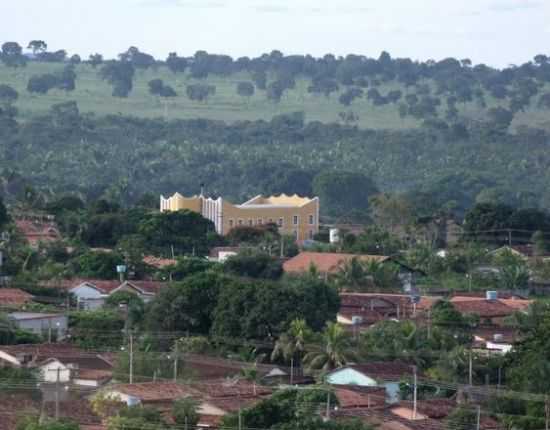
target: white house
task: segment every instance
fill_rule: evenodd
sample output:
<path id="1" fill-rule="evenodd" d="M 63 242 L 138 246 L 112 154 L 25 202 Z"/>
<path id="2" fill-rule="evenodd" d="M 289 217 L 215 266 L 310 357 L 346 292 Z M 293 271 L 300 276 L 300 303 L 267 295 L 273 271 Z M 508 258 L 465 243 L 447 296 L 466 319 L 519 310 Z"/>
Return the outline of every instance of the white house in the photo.
<path id="1" fill-rule="evenodd" d="M 94 280 L 84 280 L 79 282 L 68 291 L 75 296 L 79 309 L 94 310 L 102 307 L 109 296 L 119 291 L 126 291 L 134 293 L 145 302 L 151 301 L 162 287 L 164 283 L 152 281 L 126 281 L 122 282 L 116 281 Z"/>
<path id="2" fill-rule="evenodd" d="M 363 364 L 350 365 L 334 370 L 327 375 L 326 379 L 329 384 L 333 385 L 344 386 L 349 385 L 363 387 L 384 387 L 386 392 L 386 396 L 388 403 L 395 403 L 399 401 L 399 387 L 400 381 L 404 378 L 411 378 L 413 374 L 413 367 L 404 363 L 394 362 L 372 362 Z"/>
<path id="3" fill-rule="evenodd" d="M 13 321 L 17 328 L 31 332 L 51 339 L 55 338 L 59 340 L 63 339 L 66 335 L 68 327 L 68 320 L 66 315 L 60 314 L 26 312 L 14 312 L 7 315 Z"/>

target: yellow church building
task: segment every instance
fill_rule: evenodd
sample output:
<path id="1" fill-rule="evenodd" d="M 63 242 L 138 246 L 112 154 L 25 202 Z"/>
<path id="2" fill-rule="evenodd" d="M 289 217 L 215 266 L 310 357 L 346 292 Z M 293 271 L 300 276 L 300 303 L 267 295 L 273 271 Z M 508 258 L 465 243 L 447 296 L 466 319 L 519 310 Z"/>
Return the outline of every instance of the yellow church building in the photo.
<path id="1" fill-rule="evenodd" d="M 319 229 L 319 201 L 317 197 L 309 198 L 296 195 L 288 196 L 284 194 L 266 197 L 259 195 L 239 205 L 235 205 L 220 197 L 216 199 L 208 198 L 202 195 L 190 197 L 185 197 L 178 193 L 168 198 L 160 196 L 160 211 L 175 211 L 187 209 L 199 213 L 214 223 L 217 233 L 224 236 L 234 228 L 240 226 L 259 226 L 269 223 L 277 224 L 280 234 L 291 235 L 298 241 L 312 239 Z"/>

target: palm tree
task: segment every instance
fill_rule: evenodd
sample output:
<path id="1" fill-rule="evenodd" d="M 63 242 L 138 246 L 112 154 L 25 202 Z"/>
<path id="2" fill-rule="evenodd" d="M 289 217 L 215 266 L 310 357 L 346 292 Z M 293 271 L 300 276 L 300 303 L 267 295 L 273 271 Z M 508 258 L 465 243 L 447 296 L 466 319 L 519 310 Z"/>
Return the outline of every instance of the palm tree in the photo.
<path id="1" fill-rule="evenodd" d="M 277 341 L 271 355 L 271 360 L 274 361 L 280 358 L 291 362 L 291 385 L 293 381 L 294 371 L 294 367 L 300 368 L 301 363 L 301 359 L 305 349 L 305 344 L 312 334 L 304 319 L 296 319 L 291 322 L 289 330 L 281 335 Z"/>
<path id="2" fill-rule="evenodd" d="M 0 345 L 5 344 L 3 345 L 9 344 L 13 342 L 15 328 L 13 323 L 5 313 L 0 313 Z"/>
<path id="3" fill-rule="evenodd" d="M 340 270 L 336 275 L 336 282 L 340 289 L 350 289 L 356 291 L 363 289 L 367 281 L 366 277 L 365 264 L 356 257 L 354 257 L 342 263 L 340 269 Z"/>
<path id="4" fill-rule="evenodd" d="M 346 364 L 349 360 L 351 353 L 349 350 L 349 335 L 339 324 L 332 322 L 328 322 L 322 334 L 323 348 L 319 351 L 311 351 L 305 355 L 304 360 L 309 369 L 321 369 L 324 371 L 328 371 Z"/>
<path id="5" fill-rule="evenodd" d="M 260 375 L 257 368 L 257 363 L 254 363 L 254 364 L 248 367 L 242 368 L 240 373 L 241 373 L 242 378 L 250 382 L 252 382 L 253 386 L 253 392 L 255 396 L 256 394 L 256 385 L 259 381 L 260 379 Z"/>

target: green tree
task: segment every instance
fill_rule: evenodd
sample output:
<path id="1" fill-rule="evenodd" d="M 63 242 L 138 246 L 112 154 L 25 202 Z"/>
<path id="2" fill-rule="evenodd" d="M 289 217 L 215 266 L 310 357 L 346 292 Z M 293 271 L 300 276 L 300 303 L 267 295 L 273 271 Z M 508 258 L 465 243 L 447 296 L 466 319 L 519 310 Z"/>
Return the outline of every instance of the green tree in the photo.
<path id="1" fill-rule="evenodd" d="M 16 430 L 79 430 L 80 428 L 79 424 L 71 420 L 63 419 L 58 420 L 50 419 L 42 420 L 37 417 L 25 417 L 17 423 Z"/>
<path id="2" fill-rule="evenodd" d="M 124 257 L 115 252 L 92 251 L 88 251 L 69 261 L 69 269 L 75 274 L 83 278 L 102 279 L 117 279 L 118 275 L 116 271 L 116 266 L 119 265 L 124 264 Z"/>
<path id="3" fill-rule="evenodd" d="M 334 275 L 334 280 L 341 290 L 347 290 L 359 292 L 360 291 L 366 291 L 373 281 L 368 278 L 366 264 L 357 257 L 353 257 L 353 258 L 346 260 L 341 266 L 339 271 Z"/>
<path id="4" fill-rule="evenodd" d="M 304 351 L 305 353 L 306 343 L 310 341 L 312 337 L 312 333 L 305 320 L 303 319 L 294 319 L 290 324 L 289 329 L 280 336 L 276 342 L 271 355 L 271 360 L 274 361 L 282 359 L 286 362 L 291 362 L 292 366 L 300 370 Z"/>
<path id="5" fill-rule="evenodd" d="M 187 277 L 181 282 L 175 283 L 163 288 L 150 304 L 146 316 L 148 328 L 153 331 L 189 331 L 193 333 L 208 334 L 211 329 L 214 311 L 217 305 L 219 293 L 222 288 L 230 289 L 233 282 L 226 276 L 210 272 L 202 272 Z"/>
<path id="6" fill-rule="evenodd" d="M 69 314 L 69 328 L 72 342 L 84 348 L 92 349 L 117 348 L 121 346 L 123 338 L 123 330 L 125 323 L 122 315 L 116 311 L 108 309 L 109 310 L 103 310 L 76 312 Z"/>
<path id="7" fill-rule="evenodd" d="M 195 212 L 184 210 L 182 211 L 158 213 L 152 214 L 140 222 L 138 228 L 138 232 L 149 245 L 150 249 L 156 249 L 161 252 L 164 251 L 165 253 L 173 247 L 178 254 L 191 253 L 198 255 L 205 255 L 208 251 L 209 246 L 216 244 L 219 240 L 212 221 L 205 219 L 199 214 Z"/>
<path id="8" fill-rule="evenodd" d="M 369 199 L 377 193 L 378 189 L 371 179 L 362 174 L 345 172 L 325 172 L 317 175 L 313 181 L 313 190 L 323 203 L 322 209 L 326 214 L 334 216 L 341 216 L 353 210 L 361 210 L 366 211 L 369 207 Z"/>
<path id="9" fill-rule="evenodd" d="M 246 97 L 249 100 L 252 95 L 253 97 L 255 90 L 255 88 L 252 82 L 239 82 L 237 85 L 237 94 L 242 97 Z"/>
<path id="10" fill-rule="evenodd" d="M 47 49 L 47 43 L 42 40 L 33 40 L 31 41 L 30 41 L 27 47 L 27 49 L 32 49 L 32 50 L 35 55 L 45 52 Z"/>
<path id="11" fill-rule="evenodd" d="M 8 67 L 18 67 L 26 65 L 26 57 L 22 53 L 22 47 L 16 42 L 6 42 L 1 46 L 0 60 Z"/>
<path id="12" fill-rule="evenodd" d="M 279 259 L 263 253 L 259 253 L 242 251 L 238 254 L 229 258 L 224 262 L 223 267 L 225 272 L 238 276 L 242 276 L 254 278 L 274 279 L 278 279 L 283 275 L 282 263 Z"/>
<path id="13" fill-rule="evenodd" d="M 195 428 L 198 423 L 199 419 L 199 415 L 198 411 L 199 407 L 199 402 L 191 397 L 187 397 L 175 401 L 172 407 L 172 415 L 175 421 L 179 426 L 183 426 L 183 429 L 186 430 Z"/>
<path id="14" fill-rule="evenodd" d="M 343 366 L 349 361 L 352 355 L 350 348 L 350 338 L 347 332 L 339 324 L 332 322 L 328 322 L 322 334 L 322 347 L 320 351 L 311 351 L 306 354 L 304 358 L 304 362 L 309 369 L 321 369 L 324 371 L 329 371 L 335 368 Z"/>
<path id="15" fill-rule="evenodd" d="M 169 427 L 164 420 L 160 411 L 151 407 L 133 406 L 120 409 L 117 416 L 110 417 L 107 421 L 107 430 L 133 430 L 137 429 L 160 430 L 167 430 Z"/>
<path id="16" fill-rule="evenodd" d="M 465 406 L 460 406 L 455 409 L 449 414 L 445 420 L 445 430 L 463 429 L 470 428 L 475 428 L 477 423 L 477 412 L 471 407 Z"/>
<path id="17" fill-rule="evenodd" d="M 17 91 L 10 86 L 4 84 L 0 84 L 0 103 L 7 105 L 13 103 L 18 100 L 19 95 Z"/>
<path id="18" fill-rule="evenodd" d="M 532 235 L 531 240 L 534 247 L 534 252 L 536 256 L 543 256 L 547 254 L 550 249 L 550 244 L 545 234 L 542 231 L 538 230 Z"/>

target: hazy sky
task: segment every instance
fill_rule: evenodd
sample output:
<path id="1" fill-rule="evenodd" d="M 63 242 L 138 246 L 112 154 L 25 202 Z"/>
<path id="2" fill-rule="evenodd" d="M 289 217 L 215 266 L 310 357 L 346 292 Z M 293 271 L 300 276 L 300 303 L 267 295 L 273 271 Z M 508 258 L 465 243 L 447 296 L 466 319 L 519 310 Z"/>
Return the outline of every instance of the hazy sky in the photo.
<path id="1" fill-rule="evenodd" d="M 0 28 L 0 41 L 15 40 L 24 45 L 31 39 L 46 39 L 51 49 L 62 49 L 85 56 L 97 51 L 111 58 L 133 45 L 160 58 L 165 58 L 168 52 L 176 51 L 181 55 L 191 55 L 198 50 L 240 56 L 253 56 L 276 49 L 288 54 L 310 53 L 317 56 L 329 53 L 340 55 L 351 53 L 377 56 L 385 49 L 395 57 L 409 57 L 425 60 L 454 56 L 501 67 L 513 63 L 518 64 L 529 60 L 538 53 L 550 54 L 550 0 L 164 0 L 0 0 L 0 14 L 3 18 Z"/>

